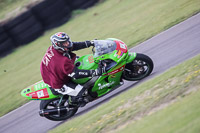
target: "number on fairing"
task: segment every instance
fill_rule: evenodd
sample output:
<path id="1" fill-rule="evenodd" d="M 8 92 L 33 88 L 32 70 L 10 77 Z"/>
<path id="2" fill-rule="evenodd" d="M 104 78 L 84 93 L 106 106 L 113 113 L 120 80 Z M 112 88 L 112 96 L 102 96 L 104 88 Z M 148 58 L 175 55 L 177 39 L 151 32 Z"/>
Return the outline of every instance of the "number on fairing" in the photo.
<path id="1" fill-rule="evenodd" d="M 120 48 L 125 49 L 126 49 L 126 47 L 124 43 L 120 43 Z"/>

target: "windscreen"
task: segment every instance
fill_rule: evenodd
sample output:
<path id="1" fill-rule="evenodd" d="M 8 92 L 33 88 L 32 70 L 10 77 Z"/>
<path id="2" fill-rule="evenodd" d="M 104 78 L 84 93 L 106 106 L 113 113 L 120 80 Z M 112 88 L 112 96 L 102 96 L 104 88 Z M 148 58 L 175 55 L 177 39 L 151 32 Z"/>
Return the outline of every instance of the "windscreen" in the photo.
<path id="1" fill-rule="evenodd" d="M 115 49 L 116 51 L 116 47 L 117 47 L 115 42 L 110 40 L 94 40 L 95 48 L 94 58 L 95 57 L 101 56 L 101 55 L 113 52 Z"/>

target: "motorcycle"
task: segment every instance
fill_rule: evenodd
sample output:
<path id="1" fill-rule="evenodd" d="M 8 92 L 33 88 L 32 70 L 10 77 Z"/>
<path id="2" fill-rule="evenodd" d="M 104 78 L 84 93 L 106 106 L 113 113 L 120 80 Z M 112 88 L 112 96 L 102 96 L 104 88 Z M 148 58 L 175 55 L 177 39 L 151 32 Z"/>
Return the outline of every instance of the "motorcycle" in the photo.
<path id="1" fill-rule="evenodd" d="M 87 70 L 96 69 L 99 67 L 106 66 L 106 73 L 103 73 L 102 76 L 96 76 L 78 79 L 72 79 L 72 82 L 82 85 L 86 88 L 83 94 L 84 100 L 88 103 L 93 101 L 107 94 L 118 87 L 123 85 L 123 80 L 133 81 L 137 81 L 142 79 L 150 75 L 153 69 L 154 65 L 152 59 L 146 55 L 139 53 L 132 52 L 132 53 L 128 51 L 127 46 L 123 41 L 113 38 L 109 38 L 105 40 L 94 40 L 94 46 L 92 50 L 93 54 L 85 55 L 79 58 L 75 62 L 75 66 L 79 69 L 83 69 Z M 73 116 L 81 106 L 72 106 L 68 103 L 69 97 L 74 90 L 69 90 L 69 93 L 66 95 L 57 94 L 53 89 L 43 82 L 41 82 L 24 89 L 21 93 L 22 96 L 27 98 L 30 100 L 41 100 L 40 105 L 40 110 L 39 112 L 40 116 L 46 117 L 47 119 L 55 121 L 60 121 L 65 120 Z"/>

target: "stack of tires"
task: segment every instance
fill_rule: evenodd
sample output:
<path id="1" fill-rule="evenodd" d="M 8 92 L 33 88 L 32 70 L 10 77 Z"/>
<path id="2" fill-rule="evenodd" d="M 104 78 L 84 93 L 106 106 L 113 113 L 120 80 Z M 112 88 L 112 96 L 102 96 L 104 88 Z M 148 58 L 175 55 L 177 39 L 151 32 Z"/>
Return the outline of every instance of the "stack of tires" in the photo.
<path id="1" fill-rule="evenodd" d="M 16 46 L 22 45 L 30 42 L 34 40 L 41 35 L 44 31 L 44 29 L 40 22 L 35 17 L 31 12 L 31 11 L 27 10 L 29 11 L 27 11 L 23 13 L 22 14 L 11 21 L 10 21 L 3 25 L 5 29 L 13 40 Z"/>
<path id="2" fill-rule="evenodd" d="M 7 53 L 11 52 L 13 48 L 26 44 L 34 40 L 43 34 L 45 30 L 47 30 L 58 26 L 68 21 L 71 15 L 71 12 L 76 9 L 85 9 L 95 4 L 99 0 L 43 0 L 43 1 L 35 5 L 31 5 L 26 8 L 29 9 L 25 11 L 18 16 L 11 20 L 1 23 L 0 28 L 0 58 L 3 54 L 3 56 Z"/>
<path id="3" fill-rule="evenodd" d="M 48 29 L 53 28 L 62 24 L 66 22 L 70 17 L 71 11 L 69 7 L 66 3 L 65 0 L 46 0 L 32 7 L 29 7 L 30 10 L 34 15 L 42 24 L 42 26 L 46 29 Z"/>
<path id="4" fill-rule="evenodd" d="M 77 9 L 85 9 L 92 6 L 100 0 L 65 0 L 70 7 L 70 8 L 74 10 Z"/>
<path id="5" fill-rule="evenodd" d="M 2 57 L 10 53 L 13 49 L 14 47 L 15 49 L 15 46 L 14 41 L 10 38 L 5 30 L 1 24 L 0 26 L 0 57 Z"/>

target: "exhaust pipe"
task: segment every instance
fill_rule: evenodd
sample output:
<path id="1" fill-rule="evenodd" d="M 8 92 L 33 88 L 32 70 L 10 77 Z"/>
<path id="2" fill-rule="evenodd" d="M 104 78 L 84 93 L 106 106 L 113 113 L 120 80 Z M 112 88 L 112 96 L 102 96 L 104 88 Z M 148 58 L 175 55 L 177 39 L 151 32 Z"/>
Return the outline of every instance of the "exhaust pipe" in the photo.
<path id="1" fill-rule="evenodd" d="M 67 107 L 60 107 L 62 108 L 57 107 L 59 108 L 49 109 L 43 109 L 39 111 L 39 115 L 43 117 L 49 115 L 58 115 L 67 113 L 69 110 L 69 108 Z"/>

